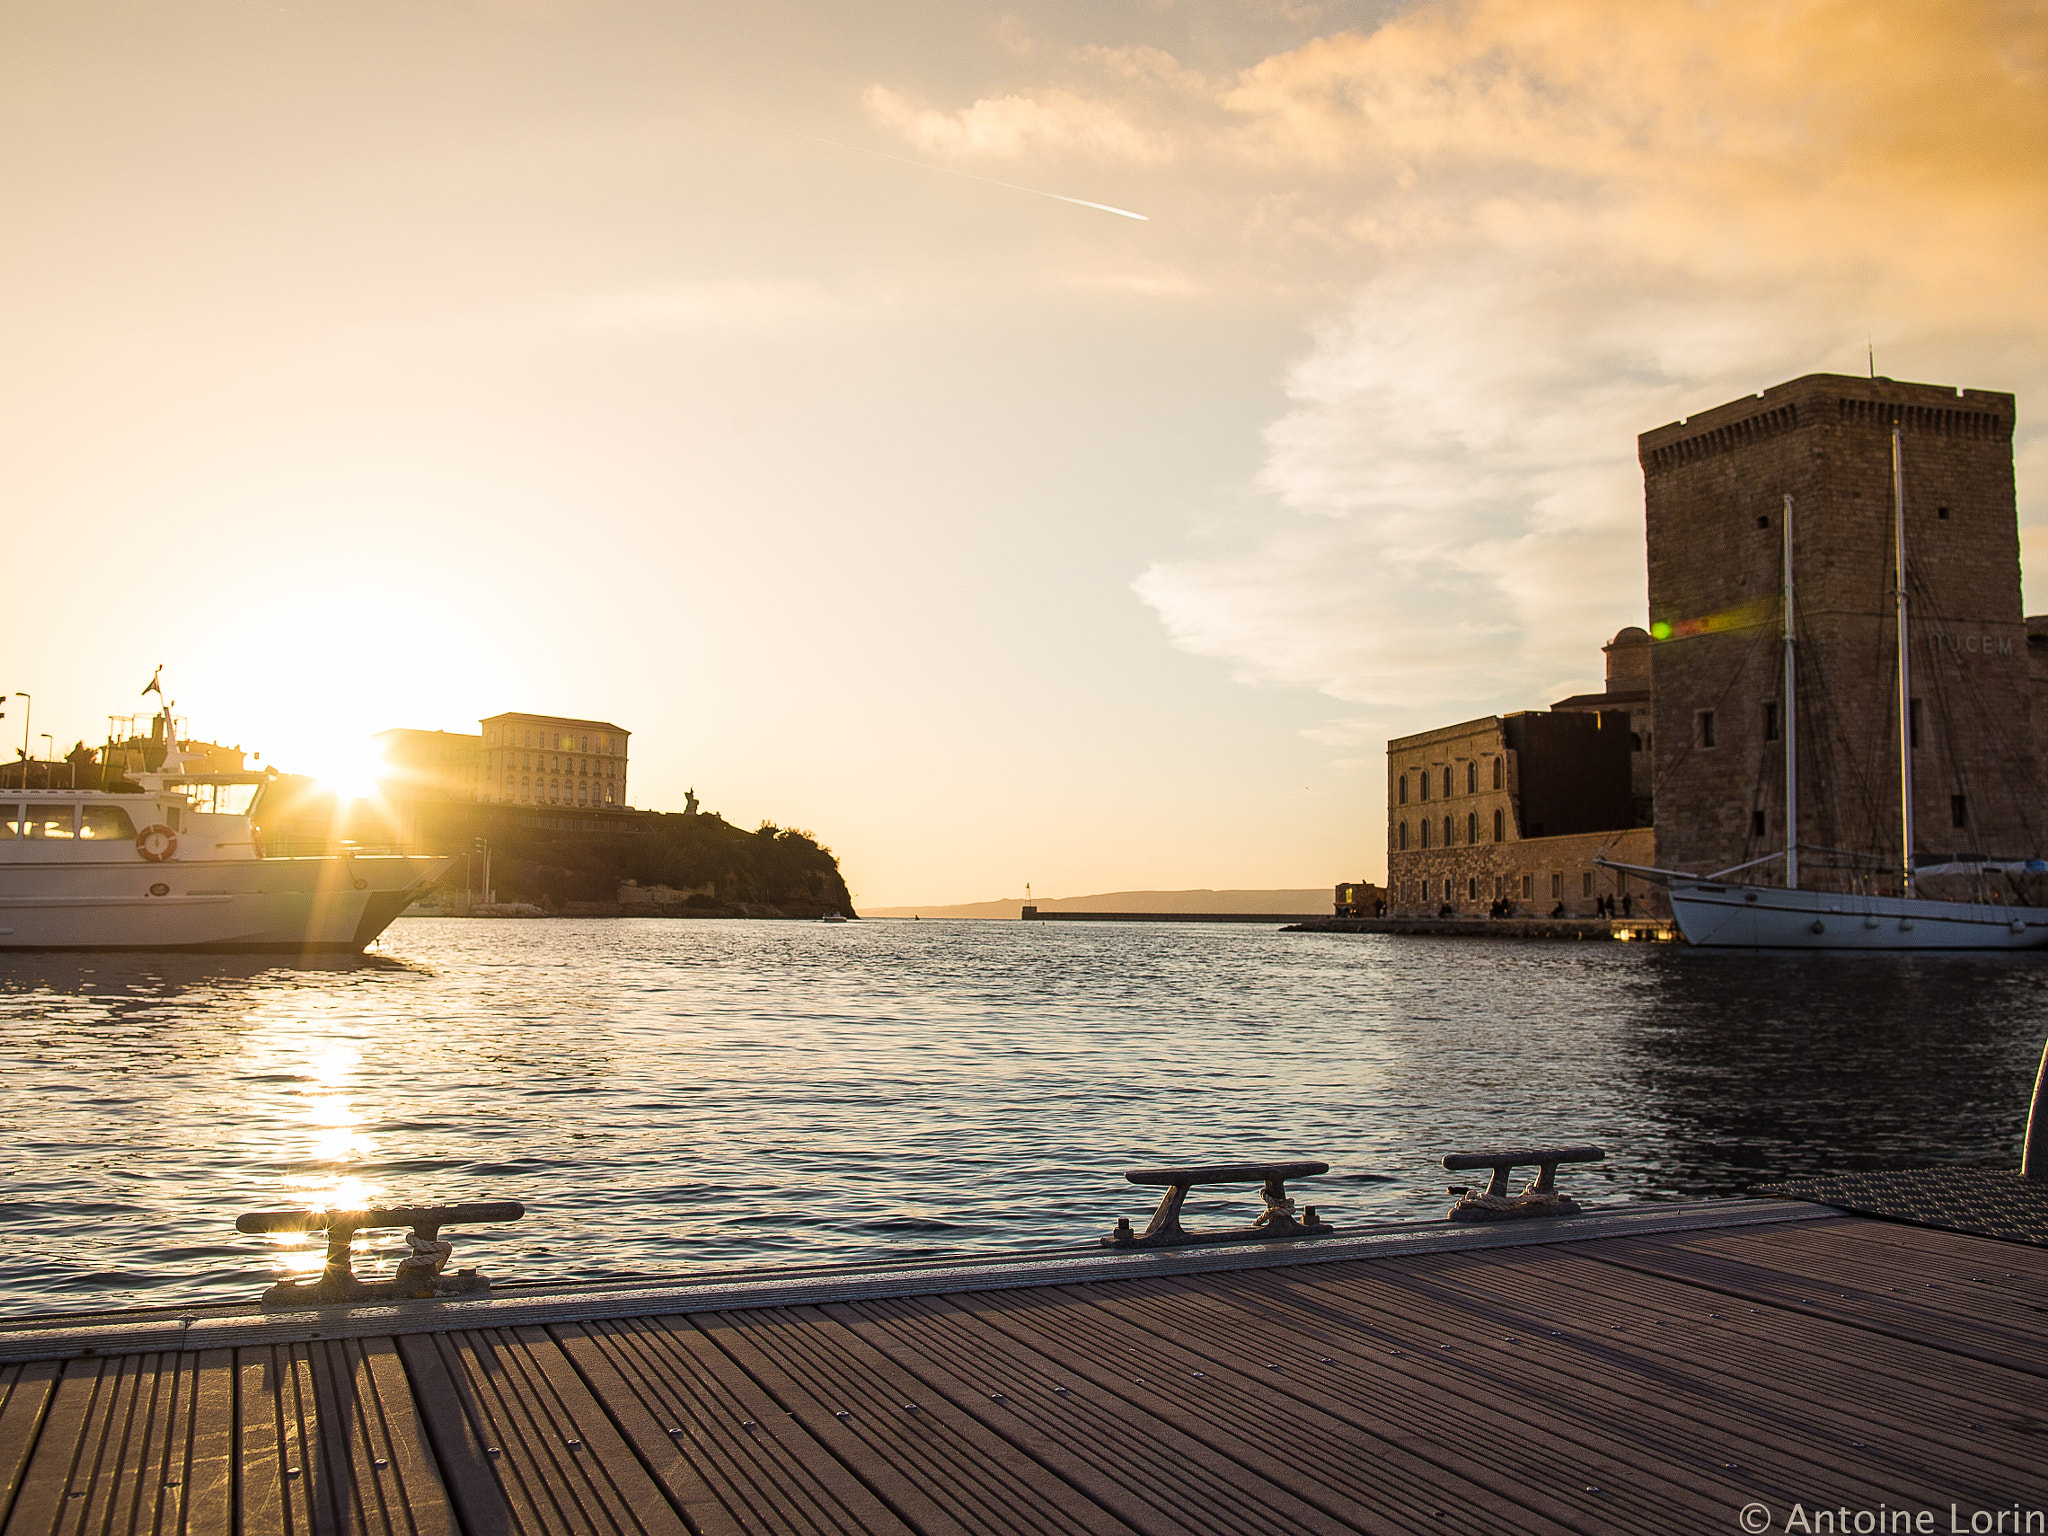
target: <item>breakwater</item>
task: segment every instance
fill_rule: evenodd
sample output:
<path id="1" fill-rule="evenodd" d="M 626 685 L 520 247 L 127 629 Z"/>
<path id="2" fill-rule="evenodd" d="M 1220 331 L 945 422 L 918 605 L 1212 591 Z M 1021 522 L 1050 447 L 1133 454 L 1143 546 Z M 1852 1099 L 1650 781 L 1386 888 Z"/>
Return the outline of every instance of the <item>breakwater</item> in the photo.
<path id="1" fill-rule="evenodd" d="M 1504 918 L 1440 917 L 1340 918 L 1319 916 L 1292 923 L 1285 931 L 1513 939 L 1682 943 L 1683 939 L 1675 923 L 1668 919 L 1644 918 Z"/>

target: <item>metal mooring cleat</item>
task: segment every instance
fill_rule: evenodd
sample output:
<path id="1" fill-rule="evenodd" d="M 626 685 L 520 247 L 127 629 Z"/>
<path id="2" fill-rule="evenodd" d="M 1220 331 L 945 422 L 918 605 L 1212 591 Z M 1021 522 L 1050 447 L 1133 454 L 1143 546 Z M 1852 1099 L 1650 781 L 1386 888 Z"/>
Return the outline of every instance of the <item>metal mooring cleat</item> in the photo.
<path id="1" fill-rule="evenodd" d="M 1314 1206 L 1305 1207 L 1297 1219 L 1294 1201 L 1285 1194 L 1284 1181 L 1327 1173 L 1328 1165 L 1315 1160 L 1276 1164 L 1238 1164 L 1128 1171 L 1124 1177 L 1133 1184 L 1167 1188 L 1145 1231 L 1135 1234 L 1129 1219 L 1120 1217 L 1113 1232 L 1100 1240 L 1104 1247 L 1127 1249 L 1291 1239 L 1328 1235 L 1334 1229 L 1320 1220 Z M 1260 1182 L 1266 1210 L 1248 1227 L 1209 1232 L 1187 1232 L 1179 1223 L 1180 1208 L 1191 1187 L 1199 1185 Z"/>
<path id="2" fill-rule="evenodd" d="M 442 1225 L 518 1220 L 525 1214 L 522 1203 L 510 1201 L 358 1210 L 289 1210 L 245 1213 L 236 1220 L 237 1230 L 246 1234 L 325 1231 L 328 1240 L 324 1272 L 314 1281 L 279 1281 L 263 1294 L 260 1304 L 267 1309 L 307 1308 L 358 1302 L 481 1296 L 489 1294 L 489 1281 L 474 1267 L 450 1276 L 442 1272 L 452 1253 L 452 1245 L 437 1236 Z M 356 1231 L 408 1226 L 407 1253 L 390 1281 L 361 1281 L 352 1274 L 350 1243 Z"/>
<path id="3" fill-rule="evenodd" d="M 1486 1168 L 1493 1172 L 1486 1190 L 1477 1193 L 1468 1186 L 1450 1185 L 1449 1192 L 1460 1197 L 1447 1215 L 1451 1221 L 1486 1221 L 1576 1214 L 1580 1206 L 1554 1188 L 1557 1165 L 1602 1160 L 1605 1152 L 1599 1147 L 1581 1146 L 1549 1149 L 1452 1153 L 1441 1159 L 1446 1170 L 1462 1171 Z M 1538 1174 L 1520 1193 L 1510 1196 L 1508 1190 L 1510 1170 L 1524 1166 L 1537 1166 Z"/>

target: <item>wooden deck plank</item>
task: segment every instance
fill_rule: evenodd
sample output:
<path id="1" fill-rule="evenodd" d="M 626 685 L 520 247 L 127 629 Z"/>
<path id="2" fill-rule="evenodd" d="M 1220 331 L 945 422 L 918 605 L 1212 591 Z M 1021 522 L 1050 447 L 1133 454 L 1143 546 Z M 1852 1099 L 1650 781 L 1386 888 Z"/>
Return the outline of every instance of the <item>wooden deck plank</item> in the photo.
<path id="1" fill-rule="evenodd" d="M 1494 1287 L 1517 1298 L 1526 1309 L 1552 1309 L 1560 1293 L 1577 1296 L 1581 1307 L 1623 1298 L 1640 1307 L 1650 1323 L 1643 1346 L 1713 1371 L 1734 1396 L 1779 1397 L 1770 1382 L 1798 1382 L 1803 1426 L 1835 1435 L 1837 1450 L 1851 1451 L 1906 1432 L 1943 1468 L 1974 1467 L 1989 1475 L 2030 1449 L 2022 1432 L 2001 1432 L 1990 1409 L 2018 1388 L 2031 1389 L 2031 1378 L 1931 1348 L 1870 1336 L 1848 1325 L 1741 1303 L 1687 1288 L 1674 1292 L 1666 1281 L 1580 1253 L 1533 1276 L 1459 1277 L 1445 1286 L 1458 1301 Z"/>
<path id="2" fill-rule="evenodd" d="M 1613 1291 L 1587 1293 L 1578 1305 L 1554 1284 L 1555 1269 L 1502 1264 L 1492 1275 L 1466 1270 L 1472 1284 L 1461 1288 L 1442 1287 L 1431 1305 L 1416 1312 L 1417 1323 L 1450 1332 L 1479 1320 L 1528 1342 L 1535 1331 L 1557 1360 L 1520 1388 L 1555 1404 L 1559 1412 L 1608 1426 L 1644 1463 L 1668 1470 L 1735 1461 L 1745 1482 L 1770 1477 L 1779 1495 L 1873 1504 L 1927 1491 L 1928 1484 L 1893 1466 L 1853 1454 L 1851 1433 L 1815 1433 L 1830 1411 L 1783 1365 L 1764 1381 L 1723 1369 L 1715 1358 L 1662 1347 L 1658 1320 L 1636 1302 Z M 1349 1297 L 1398 1277 L 1420 1282 L 1428 1275 L 1460 1272 L 1418 1262 L 1398 1264 L 1372 1282 L 1350 1279 L 1337 1288 Z M 1495 1360 L 1520 1372 L 1518 1357 L 1538 1352 L 1495 1349 Z M 1682 1286 L 1665 1292 L 1667 1302 L 1680 1302 Z M 1429 1285 L 1421 1282 L 1415 1292 L 1428 1299 Z M 1703 1297 L 1691 1305 L 1710 1308 Z"/>
<path id="3" fill-rule="evenodd" d="M 56 1379 L 33 1452 L 29 1459 L 5 1529 L 5 1536 L 39 1536 L 57 1530 L 76 1501 L 72 1495 L 103 1374 L 111 1375 L 115 1367 L 111 1360 L 65 1361 Z"/>
<path id="4" fill-rule="evenodd" d="M 12 1365 L 0 1371 L 0 1532 L 6 1529 L 44 1425 L 44 1416 L 53 1397 L 62 1366 L 53 1360 Z"/>
<path id="5" fill-rule="evenodd" d="M 850 1532 L 907 1533 L 909 1528 L 693 1327 L 666 1328 L 657 1320 L 608 1320 L 576 1326 L 580 1336 L 563 1344 L 589 1378 L 585 1358 L 600 1358 L 653 1421 L 652 1427 L 715 1493 L 728 1519 L 746 1530 L 788 1531 L 813 1536 Z"/>
<path id="6" fill-rule="evenodd" d="M 182 1530 L 190 1536 L 229 1536 L 234 1529 L 236 1465 L 233 1351 L 222 1349 L 199 1352 L 194 1358 L 193 1389 L 188 1398 L 190 1416 L 182 1478 Z"/>
<path id="7" fill-rule="evenodd" d="M 1759 1429 L 1694 1387 L 1682 1371 L 1660 1371 L 1631 1352 L 1632 1341 L 1555 1316 L 1555 1301 L 1531 1309 L 1453 1307 L 1409 1286 L 1399 1274 L 1324 1273 L 1307 1284 L 1255 1286 L 1276 1304 L 1303 1310 L 1311 1326 L 1327 1329 L 1359 1314 L 1376 1315 L 1388 1331 L 1380 1341 L 1387 1360 L 1421 1389 L 1444 1397 L 1451 1433 L 1459 1420 L 1488 1424 L 1488 1444 L 1517 1444 L 1525 1435 L 1500 1427 L 1498 1409 L 1542 1427 L 1546 1443 L 1570 1449 L 1542 1452 L 1572 1472 L 1559 1489 L 1570 1500 L 1585 1482 L 1601 1491 L 1586 1502 L 1604 1506 L 1623 1496 L 1651 1498 L 1662 1508 L 1652 1524 L 1691 1523 L 1710 1511 L 1720 1517 L 1755 1495 L 1761 1478 L 1777 1477 L 1772 1490 L 1797 1489 L 1808 1497 L 1854 1497 L 1859 1490 L 1821 1460 L 1788 1455 L 1775 1428 Z M 1423 1409 L 1432 1424 L 1445 1424 L 1445 1408 Z M 1655 1479 L 1642 1478 L 1646 1466 L 1658 1469 Z"/>
<path id="8" fill-rule="evenodd" d="M 907 1437 L 898 1421 L 913 1417 L 903 1405 L 913 1399 L 901 1386 L 889 1391 L 858 1358 L 840 1366 L 812 1345 L 809 1325 L 784 1308 L 664 1320 L 670 1327 L 695 1326 L 909 1526 L 929 1536 L 962 1536 L 968 1532 L 1001 1531 L 1036 1536 L 1044 1528 L 1035 1508 L 1057 1507 L 1059 1494 L 1039 1486 L 1040 1470 L 997 1438 L 942 1403 L 929 1405 L 926 1421 Z"/>
<path id="9" fill-rule="evenodd" d="M 481 1416 L 478 1434 L 500 1453 L 492 1459 L 521 1529 L 540 1531 L 645 1532 L 652 1536 L 687 1536 L 688 1526 L 553 1338 L 541 1327 L 463 1331 L 450 1336 L 455 1358 L 470 1387 L 469 1402 Z"/>
<path id="10" fill-rule="evenodd" d="M 1851 1472 L 1867 1486 L 1896 1497 L 1945 1487 L 1955 1493 L 1994 1495 L 2003 1486 L 2005 1463 L 1972 1427 L 1986 1407 L 1942 1392 L 1936 1385 L 1951 1359 L 1927 1352 L 1887 1362 L 1883 1351 L 1906 1349 L 1894 1341 L 1856 1336 L 1845 1328 L 1836 1343 L 1843 1361 L 1830 1368 L 1799 1340 L 1782 1349 L 1761 1340 L 1789 1331 L 1773 1316 L 1676 1318 L 1634 1312 L 1636 1298 L 1624 1280 L 1585 1297 L 1600 1302 L 1607 1316 L 1624 1316 L 1632 1339 L 1625 1347 L 1644 1361 L 1644 1375 L 1672 1382 L 1666 1393 L 1673 1407 L 1701 1401 L 1708 1433 L 1721 1433 L 1730 1446 L 1765 1444 L 1767 1450 L 1729 1450 L 1748 1472 L 1762 1472 L 1770 1455 L 1796 1455 L 1828 1469 L 1827 1480 Z M 1525 1294 L 1526 1316 L 1556 1316 L 1560 1276 L 1545 1275 L 1541 1295 Z M 1788 1491 L 1811 1493 L 1819 1486 L 1811 1470 L 1780 1480 Z M 1993 1400 L 2027 1378 L 2008 1377 L 1986 1387 Z M 1468 1304 L 1469 1292 L 1459 1291 L 1451 1304 Z"/>
<path id="11" fill-rule="evenodd" d="M 260 1346 L 235 1350 L 235 1409 L 237 1418 L 235 1438 L 236 1514 L 238 1530 L 246 1536 L 280 1536 L 293 1529 L 285 1486 L 285 1447 L 281 1398 L 284 1375 L 289 1371 L 288 1350 L 279 1346 Z"/>
<path id="12" fill-rule="evenodd" d="M 1136 1530 L 1215 1533 L 1351 1528 L 1178 1433 L 1171 1424 L 1056 1358 L 993 1329 L 957 1305 L 963 1297 L 927 1297 L 840 1304 L 831 1311 L 926 1384 L 1120 1521 Z"/>
<path id="13" fill-rule="evenodd" d="M 1918 1305 L 1903 1293 L 1877 1292 L 1845 1296 L 1804 1274 L 1785 1272 L 1760 1255 L 1730 1252 L 1703 1245 L 1659 1245 L 1651 1240 L 1618 1239 L 1600 1245 L 1601 1256 L 1615 1263 L 1734 1297 L 1748 1298 L 1749 1304 L 1801 1311 L 1813 1317 L 1845 1323 L 1868 1332 L 1970 1356 L 1999 1366 L 2048 1377 L 2048 1335 L 2014 1324 L 1968 1321 Z"/>
<path id="14" fill-rule="evenodd" d="M 1103 1306 L 1126 1315 L 1164 1342 L 1199 1351 L 1248 1379 L 1268 1378 L 1268 1390 L 1315 1403 L 1316 1410 L 1388 1449 L 1375 1466 L 1379 1495 L 1414 1521 L 1430 1518 L 1452 1498 L 1461 1520 L 1537 1528 L 1543 1524 L 1580 1528 L 1585 1521 L 1653 1529 L 1713 1501 L 1710 1488 L 1663 1485 L 1654 1496 L 1637 1487 L 1640 1469 L 1603 1435 L 1557 1426 L 1540 1404 L 1491 1383 L 1448 1376 L 1438 1359 L 1415 1347 L 1406 1320 L 1323 1306 L 1314 1293 L 1285 1288 L 1277 1298 L 1247 1288 L 1184 1287 L 1170 1280 L 1140 1283 L 1141 1296 L 1102 1295 Z M 1472 1452 L 1475 1447 L 1513 1446 L 1512 1456 Z M 1409 1344 L 1397 1354 L 1387 1326 Z M 1580 1496 L 1589 1485 L 1600 1490 L 1597 1502 Z M 1545 1470 L 1541 1478 L 1528 1477 L 1532 1462 Z"/>
<path id="15" fill-rule="evenodd" d="M 707 1536 L 739 1536 L 740 1525 L 671 1436 L 666 1433 L 614 1363 L 593 1344 L 580 1325 L 572 1324 L 548 1330 L 548 1337 L 606 1417 L 608 1431 L 618 1437 L 617 1452 L 631 1455 L 646 1474 L 652 1476 L 668 1503 L 684 1515 L 692 1529 Z M 600 1456 L 608 1464 L 617 1459 L 617 1453 Z"/>
<path id="16" fill-rule="evenodd" d="M 1071 1369 L 1094 1371 L 1107 1383 L 1129 1382 L 1167 1407 L 1166 1416 L 1187 1434 L 1313 1499 L 1316 1486 L 1328 1490 L 1330 1513 L 1356 1520 L 1348 1505 L 1360 1503 L 1403 1528 L 1438 1518 L 1446 1485 L 1461 1484 L 1461 1518 L 1472 1531 L 1531 1532 L 1569 1528 L 1570 1508 L 1511 1473 L 1497 1475 L 1467 1455 L 1456 1440 L 1415 1434 L 1407 1417 L 1377 1411 L 1377 1390 L 1364 1399 L 1346 1387 L 1356 1383 L 1356 1371 L 1324 1359 L 1324 1352 L 1248 1312 L 1207 1307 L 1200 1291 L 1162 1282 L 1139 1293 L 1114 1284 L 1070 1287 L 1069 1296 L 1088 1306 L 1062 1322 L 1035 1308 L 1004 1306 L 1004 1298 L 962 1298 L 980 1318 L 1007 1331 L 1042 1331 L 1050 1321 Z M 1169 1310 L 1196 1298 L 1202 1326 L 1191 1328 L 1186 1314 L 1168 1321 Z"/>
<path id="17" fill-rule="evenodd" d="M 1182 1532 L 1191 1529 L 1183 1516 L 1168 1511 L 1169 1501 L 1151 1496 L 1149 1469 L 1124 1457 L 1117 1443 L 1075 1434 L 1074 1427 L 1049 1421 L 1032 1409 L 1040 1400 L 1027 1393 L 991 1389 L 994 1382 L 1015 1388 L 1022 1374 L 1007 1366 L 992 1372 L 987 1363 L 942 1347 L 926 1347 L 881 1333 L 874 1318 L 895 1315 L 884 1305 L 874 1315 L 856 1307 L 831 1312 L 921 1382 L 928 1397 L 941 1398 L 1072 1488 L 1101 1510 L 1101 1524 L 1111 1529 Z M 1089 1505 L 1077 1501 L 1073 1506 L 1076 1525 L 1087 1518 Z M 1120 1464 L 1123 1476 L 1106 1469 Z M 1033 1376 L 1042 1372 L 1045 1364 L 1038 1361 Z"/>
<path id="18" fill-rule="evenodd" d="M 1664 1245 L 1687 1251 L 1714 1253 L 1769 1267 L 1795 1280 L 1804 1278 L 1840 1300 L 1871 1294 L 1898 1297 L 1915 1308 L 1948 1317 L 1966 1327 L 1988 1326 L 2025 1333 L 2038 1331 L 2044 1311 L 2041 1298 L 2048 1289 L 2048 1264 L 2038 1266 L 2040 1275 L 2008 1268 L 2008 1255 L 2020 1246 L 1955 1233 L 1929 1233 L 1942 1240 L 1938 1245 L 1898 1244 L 1885 1240 L 1890 1223 L 1868 1222 L 1851 1229 L 1832 1225 L 1816 1231 L 1784 1234 L 1777 1243 L 1736 1242 L 1708 1245 L 1681 1242 Z"/>
<path id="19" fill-rule="evenodd" d="M 1316 1481 L 1311 1451 L 1349 1458 L 1365 1451 L 1360 1444 L 1328 1444 L 1307 1417 L 1296 1424 L 1298 1459 L 1248 1439 L 1191 1410 L 1186 1399 L 1194 1366 L 1179 1372 L 1132 1351 L 1137 1336 L 1080 1300 L 1052 1292 L 1007 1292 L 998 1296 L 938 1296 L 853 1305 L 874 1332 L 886 1329 L 894 1351 L 978 1365 L 992 1379 L 1013 1381 L 1005 1406 L 1107 1482 L 1142 1503 L 1115 1506 L 1128 1522 L 1145 1526 L 1166 1517 L 1188 1528 L 1394 1532 L 1403 1528 L 1398 1514 Z M 1230 1391 L 1219 1369 L 1196 1392 Z M 1239 1397 L 1238 1412 L 1263 1417 L 1260 1403 Z"/>

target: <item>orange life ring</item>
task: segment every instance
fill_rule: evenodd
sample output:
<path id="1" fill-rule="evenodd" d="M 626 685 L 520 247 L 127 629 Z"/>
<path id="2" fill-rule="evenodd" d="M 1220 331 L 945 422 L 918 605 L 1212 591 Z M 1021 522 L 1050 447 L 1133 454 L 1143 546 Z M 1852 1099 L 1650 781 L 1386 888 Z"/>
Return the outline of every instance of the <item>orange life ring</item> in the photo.
<path id="1" fill-rule="evenodd" d="M 155 824 L 144 828 L 137 833 L 135 841 L 137 850 L 141 857 L 150 862 L 162 862 L 171 859 L 177 851 L 177 837 L 172 828 L 161 824 Z"/>

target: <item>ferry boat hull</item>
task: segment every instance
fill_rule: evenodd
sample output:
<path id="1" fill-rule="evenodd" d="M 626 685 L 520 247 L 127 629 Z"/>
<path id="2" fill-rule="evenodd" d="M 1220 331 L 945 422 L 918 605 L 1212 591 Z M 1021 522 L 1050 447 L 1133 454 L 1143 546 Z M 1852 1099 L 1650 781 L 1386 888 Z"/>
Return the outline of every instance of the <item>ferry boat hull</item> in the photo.
<path id="1" fill-rule="evenodd" d="M 0 865 L 0 950 L 107 949 L 360 952 L 453 862 L 439 857 L 364 854 L 231 860 L 182 860 L 160 864 L 94 863 Z"/>
<path id="2" fill-rule="evenodd" d="M 1827 950 L 2022 950 L 2048 946 L 2048 910 L 1925 899 L 1673 879 L 1667 888 L 1673 915 L 1689 944 L 1707 947 Z"/>

